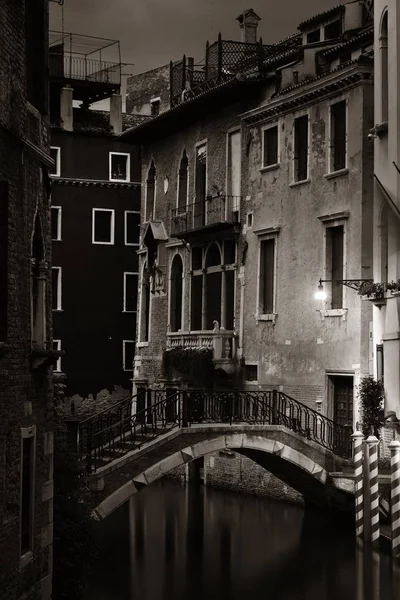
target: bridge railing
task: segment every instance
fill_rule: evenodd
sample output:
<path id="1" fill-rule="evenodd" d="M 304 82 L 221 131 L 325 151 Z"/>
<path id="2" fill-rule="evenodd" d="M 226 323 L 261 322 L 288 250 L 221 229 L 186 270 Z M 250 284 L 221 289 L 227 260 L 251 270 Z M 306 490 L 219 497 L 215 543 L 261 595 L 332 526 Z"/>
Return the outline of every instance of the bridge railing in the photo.
<path id="1" fill-rule="evenodd" d="M 174 428 L 189 427 L 193 424 L 208 423 L 274 425 L 281 425 L 345 458 L 351 457 L 351 427 L 341 426 L 320 413 L 279 391 L 207 390 L 183 390 L 175 392 L 168 390 L 150 390 L 143 396 L 134 396 L 105 411 L 81 424 L 79 453 L 85 461 L 88 473 L 95 471 L 99 465 L 103 465 Z M 143 406 L 146 399 L 148 406 L 137 411 L 137 406 Z"/>

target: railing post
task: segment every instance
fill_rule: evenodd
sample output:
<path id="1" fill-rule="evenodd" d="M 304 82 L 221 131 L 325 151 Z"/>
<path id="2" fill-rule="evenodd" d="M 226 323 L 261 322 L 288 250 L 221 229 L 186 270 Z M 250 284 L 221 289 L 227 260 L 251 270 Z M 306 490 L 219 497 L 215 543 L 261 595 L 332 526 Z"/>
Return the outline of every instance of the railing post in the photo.
<path id="1" fill-rule="evenodd" d="M 182 393 L 182 427 L 188 427 L 189 416 L 188 405 L 188 395 L 187 390 L 183 390 Z"/>
<path id="2" fill-rule="evenodd" d="M 379 441 L 375 436 L 371 435 L 366 439 L 366 451 L 368 452 L 369 462 L 369 468 L 367 473 L 369 485 L 370 507 L 369 521 L 370 523 L 370 529 L 369 533 L 371 545 L 376 548 L 379 544 L 380 534 L 379 511 L 379 492 L 378 469 L 378 449 Z"/>
<path id="3" fill-rule="evenodd" d="M 393 558 L 400 558 L 400 443 L 398 440 L 394 440 L 388 445 L 391 453 L 391 499 L 390 503 L 391 507 L 391 526 L 392 548 L 392 554 Z"/>
<path id="4" fill-rule="evenodd" d="M 274 389 L 272 392 L 272 424 L 275 425 L 279 424 L 278 403 L 278 390 Z"/>
<path id="5" fill-rule="evenodd" d="M 350 437 L 352 437 L 354 452 L 354 472 L 355 478 L 354 482 L 355 488 L 355 520 L 356 534 L 357 538 L 362 538 L 364 533 L 364 497 L 363 474 L 363 446 L 364 436 L 361 431 L 357 431 Z"/>

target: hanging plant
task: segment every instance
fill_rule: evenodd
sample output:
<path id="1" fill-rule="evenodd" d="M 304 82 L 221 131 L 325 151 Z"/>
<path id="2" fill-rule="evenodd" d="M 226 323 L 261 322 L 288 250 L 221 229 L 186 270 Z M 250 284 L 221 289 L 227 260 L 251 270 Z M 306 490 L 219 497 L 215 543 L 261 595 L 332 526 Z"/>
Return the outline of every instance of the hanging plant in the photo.
<path id="1" fill-rule="evenodd" d="M 358 294 L 362 296 L 372 297 L 379 298 L 384 298 L 386 284 L 382 283 L 378 283 L 370 282 L 366 281 L 361 284 L 358 290 Z"/>
<path id="2" fill-rule="evenodd" d="M 191 385 L 206 387 L 211 386 L 214 378 L 213 350 L 209 348 L 187 348 L 177 347 L 179 348 L 166 349 L 163 354 L 163 368 L 164 376 L 168 378 L 174 378 L 178 375 L 182 380 Z"/>
<path id="3" fill-rule="evenodd" d="M 360 402 L 361 430 L 365 436 L 374 435 L 380 440 L 381 428 L 383 424 L 383 420 L 384 392 L 384 388 L 381 382 L 376 380 L 371 376 L 367 376 L 362 379 L 360 384 L 358 387 L 358 395 Z"/>
<path id="4" fill-rule="evenodd" d="M 400 279 L 395 282 L 396 281 L 392 281 L 386 284 L 386 289 L 392 293 L 393 295 L 399 292 L 400 292 Z"/>

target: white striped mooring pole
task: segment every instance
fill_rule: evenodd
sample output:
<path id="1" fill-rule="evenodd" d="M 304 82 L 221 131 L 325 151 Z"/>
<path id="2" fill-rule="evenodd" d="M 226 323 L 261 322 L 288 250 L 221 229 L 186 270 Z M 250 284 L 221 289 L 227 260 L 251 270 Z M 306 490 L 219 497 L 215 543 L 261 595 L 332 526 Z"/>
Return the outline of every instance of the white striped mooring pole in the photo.
<path id="1" fill-rule="evenodd" d="M 375 436 L 371 435 L 366 439 L 367 451 L 369 455 L 369 467 L 368 474 L 370 493 L 370 540 L 372 547 L 379 547 L 380 533 L 379 510 L 379 490 L 378 467 L 378 449 L 379 441 Z"/>
<path id="2" fill-rule="evenodd" d="M 363 538 L 364 528 L 364 507 L 363 464 L 363 446 L 364 436 L 361 431 L 357 431 L 352 435 L 353 447 L 354 466 L 355 486 L 355 518 L 356 538 Z"/>
<path id="3" fill-rule="evenodd" d="M 394 440 L 388 445 L 391 453 L 391 503 L 391 526 L 392 552 L 393 558 L 400 558 L 400 441 Z"/>

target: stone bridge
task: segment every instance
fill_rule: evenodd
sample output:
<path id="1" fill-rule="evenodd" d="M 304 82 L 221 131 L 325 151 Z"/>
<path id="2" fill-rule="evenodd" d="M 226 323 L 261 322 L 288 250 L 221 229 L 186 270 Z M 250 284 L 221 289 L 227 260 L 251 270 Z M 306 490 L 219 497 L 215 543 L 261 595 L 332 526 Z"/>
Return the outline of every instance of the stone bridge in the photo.
<path id="1" fill-rule="evenodd" d="M 282 425 L 251 425 L 244 423 L 236 424 L 194 424 L 189 427 L 175 428 L 169 431 L 99 468 L 91 476 L 98 503 L 93 515 L 96 519 L 103 519 L 139 491 L 177 467 L 210 453 L 226 449 L 232 450 L 248 457 L 301 493 L 307 503 L 351 512 L 353 503 L 351 479 L 346 485 L 336 486 L 334 473 L 341 471 L 344 459 L 317 443 Z"/>

